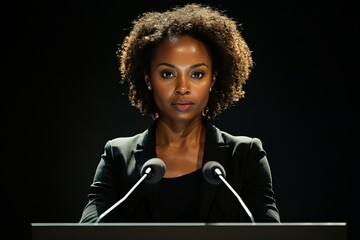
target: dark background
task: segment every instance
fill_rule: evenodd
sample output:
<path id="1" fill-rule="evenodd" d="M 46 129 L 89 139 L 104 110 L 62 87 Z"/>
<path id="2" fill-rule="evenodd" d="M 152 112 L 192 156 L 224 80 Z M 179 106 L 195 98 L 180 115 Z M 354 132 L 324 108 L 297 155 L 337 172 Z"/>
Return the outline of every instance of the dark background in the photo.
<path id="1" fill-rule="evenodd" d="M 118 83 L 120 79 L 115 53 L 117 46 L 128 32 L 131 20 L 143 11 L 152 10 L 162 11 L 175 4 L 188 1 L 15 1 L 1 4 L 1 41 L 2 45 L 1 98 L 1 200 L 2 228 L 9 230 L 14 238 L 18 236 L 30 238 L 30 223 L 45 222 L 79 222 L 93 175 L 106 141 L 111 138 L 131 135 L 146 129 L 151 122 L 150 118 L 141 116 L 128 102 L 125 87 Z M 272 169 L 275 194 L 283 222 L 346 222 L 348 226 L 349 240 L 359 236 L 359 179 L 357 174 L 359 165 L 358 115 L 359 47 L 359 1 L 311 1 L 295 1 L 272 3 L 268 1 L 203 1 L 222 9 L 242 24 L 244 36 L 253 52 L 255 67 L 246 86 L 246 99 L 213 121 L 218 127 L 235 135 L 246 135 L 259 137 L 263 142 Z"/>

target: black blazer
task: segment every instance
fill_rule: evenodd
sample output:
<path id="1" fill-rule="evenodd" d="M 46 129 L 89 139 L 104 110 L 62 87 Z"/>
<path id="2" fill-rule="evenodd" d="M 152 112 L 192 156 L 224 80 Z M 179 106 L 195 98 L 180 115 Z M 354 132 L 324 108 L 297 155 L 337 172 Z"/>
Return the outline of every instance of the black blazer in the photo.
<path id="1" fill-rule="evenodd" d="M 271 173 L 266 154 L 259 139 L 242 136 L 233 136 L 217 128 L 205 119 L 206 135 L 203 164 L 209 161 L 217 161 L 225 168 L 227 181 L 241 197 L 251 212 L 256 222 L 280 222 L 279 212 L 277 208 L 273 190 Z M 116 138 L 107 142 L 96 171 L 88 196 L 88 202 L 83 211 L 80 222 L 95 222 L 98 216 L 127 194 L 141 177 L 140 171 L 143 165 L 147 160 L 156 157 L 155 138 L 156 120 L 151 127 L 142 133 L 129 137 Z M 202 178 L 200 206 L 198 214 L 202 222 L 251 222 L 238 200 L 225 184 L 212 185 Z M 158 199 L 158 183 L 153 184 L 143 181 L 128 197 L 125 201 L 103 219 L 104 222 L 159 222 Z"/>

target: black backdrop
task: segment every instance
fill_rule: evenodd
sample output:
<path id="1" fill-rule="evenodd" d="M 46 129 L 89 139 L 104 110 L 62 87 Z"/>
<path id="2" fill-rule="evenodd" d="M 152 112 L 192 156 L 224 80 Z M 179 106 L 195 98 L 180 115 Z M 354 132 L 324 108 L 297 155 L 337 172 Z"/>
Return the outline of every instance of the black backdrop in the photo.
<path id="1" fill-rule="evenodd" d="M 127 101 L 125 86 L 118 84 L 120 79 L 115 56 L 117 45 L 127 33 L 131 20 L 145 10 L 164 10 L 173 5 L 184 1 L 65 1 L 34 1 L 2 3 L 1 26 L 2 50 L 1 105 L 1 198 L 2 228 L 15 227 L 16 231 L 11 230 L 10 234 L 29 237 L 31 222 L 78 222 L 86 200 L 86 195 L 105 143 L 109 138 L 131 135 L 143 130 L 151 123 L 150 118 L 141 116 Z M 243 34 L 253 52 L 255 67 L 246 86 L 246 99 L 213 121 L 218 127 L 233 134 L 255 136 L 262 139 L 272 168 L 275 193 L 283 222 L 348 222 L 349 239 L 353 239 L 358 233 L 359 198 L 357 116 L 358 112 L 359 50 L 359 3 L 354 1 L 330 1 L 322 3 L 311 1 L 292 1 L 283 3 L 266 1 L 203 1 L 225 10 L 227 14 L 242 23 Z"/>

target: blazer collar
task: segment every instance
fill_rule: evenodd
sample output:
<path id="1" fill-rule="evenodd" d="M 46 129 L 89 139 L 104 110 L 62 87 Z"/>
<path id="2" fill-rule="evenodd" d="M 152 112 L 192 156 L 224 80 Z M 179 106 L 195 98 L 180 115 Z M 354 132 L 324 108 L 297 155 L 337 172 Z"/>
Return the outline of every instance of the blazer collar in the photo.
<path id="1" fill-rule="evenodd" d="M 140 172 L 142 167 L 145 162 L 150 159 L 156 157 L 156 142 L 155 133 L 156 129 L 157 121 L 154 121 L 150 127 L 142 133 L 141 132 L 140 138 L 134 151 L 135 158 L 136 162 L 136 167 L 140 174 Z"/>

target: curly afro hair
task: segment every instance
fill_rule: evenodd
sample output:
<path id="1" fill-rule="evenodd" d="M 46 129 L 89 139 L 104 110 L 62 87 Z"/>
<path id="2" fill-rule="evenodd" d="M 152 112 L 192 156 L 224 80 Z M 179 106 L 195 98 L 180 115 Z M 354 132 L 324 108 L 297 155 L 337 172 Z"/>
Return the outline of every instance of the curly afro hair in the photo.
<path id="1" fill-rule="evenodd" d="M 243 87 L 250 74 L 253 64 L 251 52 L 247 44 L 241 34 L 239 26 L 236 21 L 227 16 L 223 11 L 201 4 L 191 3 L 181 7 L 177 6 L 165 12 L 145 12 L 132 22 L 132 28 L 129 34 L 125 38 L 118 50 L 117 55 L 119 59 L 119 68 L 121 75 L 121 83 L 127 82 L 129 86 L 129 98 L 131 105 L 139 109 L 144 116 L 148 114 L 155 118 L 157 117 L 157 108 L 154 100 L 152 91 L 148 91 L 143 75 L 149 71 L 150 57 L 155 45 L 164 39 L 184 35 L 189 35 L 205 43 L 210 50 L 213 60 L 214 72 L 216 72 L 216 81 L 210 94 L 208 104 L 202 114 L 208 118 L 213 118 L 239 101 L 245 94 Z"/>

